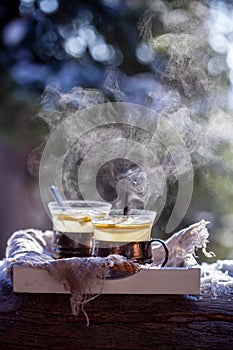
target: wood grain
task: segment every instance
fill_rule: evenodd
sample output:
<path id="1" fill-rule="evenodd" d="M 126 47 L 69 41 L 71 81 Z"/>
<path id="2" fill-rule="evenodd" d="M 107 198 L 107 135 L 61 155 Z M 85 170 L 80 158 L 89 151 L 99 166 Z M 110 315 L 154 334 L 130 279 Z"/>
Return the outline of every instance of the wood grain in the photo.
<path id="1" fill-rule="evenodd" d="M 71 349 L 137 349 L 231 349 L 233 340 L 233 308 L 232 297 L 223 296 L 213 300 L 210 296 L 204 296 L 200 298 L 194 297 L 167 295 L 103 295 L 87 304 L 85 308 L 90 320 L 90 326 L 86 327 L 86 320 L 82 312 L 77 318 L 71 315 L 69 299 L 69 295 L 35 294 L 21 294 L 15 295 L 11 290 L 6 288 L 1 294 L 0 299 L 1 310 L 0 315 L 0 349 L 20 349 L 24 350 L 31 349 L 54 349 L 58 350 Z"/>

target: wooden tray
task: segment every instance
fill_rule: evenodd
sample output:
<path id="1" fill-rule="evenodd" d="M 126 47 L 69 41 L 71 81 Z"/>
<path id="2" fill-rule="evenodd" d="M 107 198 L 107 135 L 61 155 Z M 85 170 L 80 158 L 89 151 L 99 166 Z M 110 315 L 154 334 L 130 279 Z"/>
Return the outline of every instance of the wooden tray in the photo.
<path id="1" fill-rule="evenodd" d="M 110 280 L 110 279 L 104 281 L 103 294 L 193 294 L 195 295 L 200 294 L 200 268 L 196 267 L 194 268 L 159 268 L 143 269 L 131 276 L 119 279 Z M 13 288 L 14 292 L 27 293 L 70 293 L 65 290 L 63 285 L 54 278 L 44 269 L 15 265 L 13 268 Z M 98 293 L 97 289 L 90 292 L 93 293 Z"/>

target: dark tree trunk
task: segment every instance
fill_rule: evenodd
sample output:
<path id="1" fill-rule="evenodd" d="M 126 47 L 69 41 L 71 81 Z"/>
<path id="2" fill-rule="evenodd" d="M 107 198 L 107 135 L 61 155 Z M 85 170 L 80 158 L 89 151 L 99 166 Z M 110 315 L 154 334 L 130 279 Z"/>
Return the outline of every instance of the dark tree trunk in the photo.
<path id="1" fill-rule="evenodd" d="M 0 304 L 3 311 L 0 314 L 0 349 L 20 349 L 24 350 L 39 349 L 102 349 L 190 349 L 231 349 L 233 341 L 233 308 L 232 297 L 223 296 L 216 299 L 206 296 L 198 298 L 184 296 L 152 295 L 103 295 L 85 305 L 85 309 L 90 319 L 90 326 L 86 327 L 86 319 L 81 311 L 78 317 L 71 316 L 69 295 L 46 294 L 24 294 L 16 295 L 11 292 L 4 293 L 0 300 Z"/>

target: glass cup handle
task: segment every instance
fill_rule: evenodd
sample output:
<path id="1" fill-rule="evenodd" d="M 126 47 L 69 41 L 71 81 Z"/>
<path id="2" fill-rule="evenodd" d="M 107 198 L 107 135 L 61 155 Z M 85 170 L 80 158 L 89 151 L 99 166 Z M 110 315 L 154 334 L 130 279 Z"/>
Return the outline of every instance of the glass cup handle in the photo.
<path id="1" fill-rule="evenodd" d="M 168 260 L 169 256 L 169 251 L 167 245 L 163 240 L 159 239 L 153 239 L 149 241 L 147 245 L 147 251 L 148 249 L 151 245 L 153 242 L 157 242 L 161 243 L 162 247 L 163 246 L 165 253 L 165 257 L 163 263 L 162 262 L 161 267 L 164 267 L 166 264 Z"/>

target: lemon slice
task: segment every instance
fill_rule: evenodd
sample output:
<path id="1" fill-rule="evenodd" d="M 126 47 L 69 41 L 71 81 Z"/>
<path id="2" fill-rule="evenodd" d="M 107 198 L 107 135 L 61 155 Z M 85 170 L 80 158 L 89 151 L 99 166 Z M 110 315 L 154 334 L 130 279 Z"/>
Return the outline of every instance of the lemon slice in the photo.
<path id="1" fill-rule="evenodd" d="M 57 216 L 57 220 L 66 221 L 73 221 L 81 223 L 83 222 L 87 222 L 91 221 L 91 220 L 90 216 L 79 217 L 75 217 L 67 214 L 58 214 Z"/>
<path id="2" fill-rule="evenodd" d="M 114 224 L 110 223 L 102 224 L 104 223 L 98 224 L 95 223 L 94 226 L 95 227 L 99 229 L 119 229 L 124 230 L 141 229 L 149 228 L 151 227 L 151 223 L 141 224 L 128 224 L 130 225 L 122 224 Z"/>

